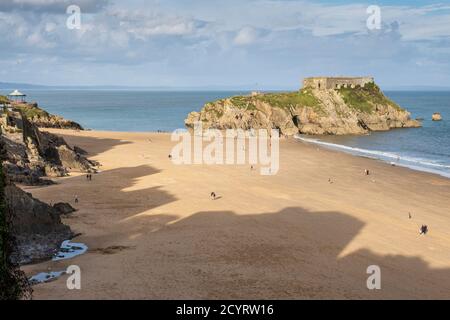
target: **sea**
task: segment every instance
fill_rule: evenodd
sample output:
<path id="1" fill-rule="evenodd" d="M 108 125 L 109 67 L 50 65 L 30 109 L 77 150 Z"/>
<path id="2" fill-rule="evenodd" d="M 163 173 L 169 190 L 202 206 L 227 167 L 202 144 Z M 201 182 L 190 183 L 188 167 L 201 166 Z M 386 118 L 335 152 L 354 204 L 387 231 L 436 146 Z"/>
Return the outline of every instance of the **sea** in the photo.
<path id="1" fill-rule="evenodd" d="M 34 90 L 26 91 L 28 101 L 35 101 L 47 111 L 77 122 L 86 128 L 96 130 L 138 132 L 160 131 L 169 132 L 184 127 L 184 120 L 191 111 L 199 111 L 205 103 L 222 98 L 250 93 L 246 91 L 165 91 L 123 90 Z M 308 143 L 318 144 L 325 147 L 353 154 L 377 159 L 397 165 L 441 175 L 450 178 L 450 92 L 387 91 L 386 95 L 410 112 L 413 118 L 423 118 L 423 127 L 418 129 L 397 129 L 386 132 L 378 132 L 363 136 L 298 136 L 298 139 Z M 444 121 L 436 122 L 430 121 L 434 112 L 440 112 Z M 0 94 L 7 94 L 0 89 Z"/>

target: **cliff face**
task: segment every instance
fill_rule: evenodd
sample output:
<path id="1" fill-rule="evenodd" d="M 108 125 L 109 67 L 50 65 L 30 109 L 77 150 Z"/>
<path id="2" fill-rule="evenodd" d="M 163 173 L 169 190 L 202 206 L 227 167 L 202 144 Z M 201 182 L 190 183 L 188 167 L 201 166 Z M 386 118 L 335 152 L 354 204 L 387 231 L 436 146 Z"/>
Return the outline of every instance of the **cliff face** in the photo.
<path id="1" fill-rule="evenodd" d="M 0 301 L 7 300 L 18 300 L 31 298 L 32 291 L 25 273 L 20 270 L 18 264 L 13 261 L 14 260 L 13 256 L 16 249 L 14 239 L 11 229 L 11 222 L 10 212 L 7 206 L 5 195 L 6 180 L 0 165 Z M 0 157 L 4 155 L 3 150 L 0 144 Z"/>
<path id="2" fill-rule="evenodd" d="M 69 171 L 74 170 L 87 173 L 94 173 L 96 164 L 90 161 L 83 155 L 76 151 L 76 147 L 72 148 L 61 138 L 48 132 L 41 132 L 38 127 L 27 118 L 23 112 L 17 112 L 9 111 L 5 114 L 3 114 L 1 124 L 2 132 L 0 136 L 0 140 L 5 146 L 6 154 L 3 165 L 9 178 L 14 182 L 29 185 L 35 185 L 50 184 L 51 181 L 42 179 L 42 177 L 59 177 L 67 175 Z"/>
<path id="3" fill-rule="evenodd" d="M 13 239 L 14 244 L 7 258 L 13 265 L 30 263 L 50 259 L 58 250 L 62 242 L 72 238 L 73 234 L 70 228 L 62 223 L 60 216 L 72 213 L 73 209 L 69 204 L 59 203 L 53 207 L 34 198 L 13 184 L 17 183 L 35 185 L 47 184 L 51 180 L 42 180 L 42 176 L 61 176 L 73 169 L 85 172 L 95 172 L 94 164 L 73 149 L 61 138 L 49 133 L 42 132 L 20 112 L 9 112 L 2 115 L 0 141 L 1 174 L 6 173 L 2 190 L 2 202 L 8 225 L 8 237 Z"/>
<path id="4" fill-rule="evenodd" d="M 1 202 L 0 209 L 0 239 L 0 249 L 3 253 L 3 265 L 14 267 L 20 264 L 25 264 L 52 258 L 54 254 L 59 248 L 62 242 L 71 238 L 73 234 L 69 227 L 64 225 L 61 221 L 60 215 L 72 212 L 67 210 L 70 206 L 62 204 L 52 207 L 32 197 L 32 195 L 15 186 L 9 175 L 4 175 L 4 170 L 0 164 L 0 198 Z M 0 139 L 0 157 L 3 162 L 7 158 L 7 153 L 4 142 Z M 65 210 L 60 209 L 64 205 Z"/>
<path id="5" fill-rule="evenodd" d="M 59 116 L 53 115 L 40 108 L 37 103 L 23 103 L 25 104 L 14 105 L 14 107 L 21 111 L 28 120 L 35 125 L 40 128 L 70 129 L 77 130 L 84 130 L 82 126 L 77 123 L 63 118 Z"/>
<path id="6" fill-rule="evenodd" d="M 18 188 L 9 182 L 5 188 L 5 195 L 8 218 L 10 222 L 10 230 L 15 241 L 15 249 L 10 258 L 14 263 L 23 264 L 27 264 L 44 260 L 51 259 L 58 250 L 62 242 L 72 238 L 73 234 L 70 228 L 62 223 L 59 211 L 55 208 L 34 198 L 29 194 Z"/>
<path id="7" fill-rule="evenodd" d="M 373 82 L 361 87 L 320 90 L 307 87 L 297 92 L 287 93 L 272 93 L 233 97 L 206 104 L 200 112 L 192 112 L 185 121 L 187 128 L 193 128 L 196 122 L 201 122 L 204 129 L 273 129 L 279 129 L 282 135 L 290 136 L 298 133 L 314 135 L 331 135 L 366 134 L 372 131 L 383 131 L 395 128 L 418 127 L 422 126 L 418 121 L 412 120 L 409 113 L 387 98 Z"/>

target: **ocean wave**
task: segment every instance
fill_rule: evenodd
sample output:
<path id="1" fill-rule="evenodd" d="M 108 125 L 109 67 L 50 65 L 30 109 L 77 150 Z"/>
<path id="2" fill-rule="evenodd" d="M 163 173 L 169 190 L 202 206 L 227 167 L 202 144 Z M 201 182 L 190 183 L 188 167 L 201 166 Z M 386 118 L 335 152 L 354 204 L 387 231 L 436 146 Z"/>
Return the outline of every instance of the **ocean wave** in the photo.
<path id="1" fill-rule="evenodd" d="M 375 150 L 365 149 L 338 144 L 327 142 L 312 138 L 306 138 L 300 135 L 296 135 L 295 138 L 305 142 L 324 146 L 333 149 L 342 150 L 352 154 L 367 156 L 376 159 L 385 161 L 394 164 L 416 170 L 438 174 L 450 178 L 450 164 L 442 164 L 429 159 L 418 158 L 389 152 Z"/>

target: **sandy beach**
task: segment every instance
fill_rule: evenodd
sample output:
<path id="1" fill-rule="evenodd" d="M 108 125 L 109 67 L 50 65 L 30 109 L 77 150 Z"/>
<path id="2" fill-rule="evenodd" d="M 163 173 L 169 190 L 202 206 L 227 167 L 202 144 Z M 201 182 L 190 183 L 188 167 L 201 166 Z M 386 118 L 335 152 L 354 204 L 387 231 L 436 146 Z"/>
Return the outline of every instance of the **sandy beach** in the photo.
<path id="1" fill-rule="evenodd" d="M 174 145 L 169 134 L 50 130 L 63 136 L 69 144 L 79 146 L 89 152 L 89 158 L 101 162 L 101 171 L 89 183 L 83 174 L 72 173 L 70 177 L 55 180 L 59 184 L 49 187 L 23 188 L 47 203 L 69 202 L 79 210 L 63 220 L 79 235 L 74 241 L 88 244 L 89 252 L 71 260 L 43 263 L 22 268 L 31 276 L 40 272 L 65 270 L 69 265 L 79 265 L 82 271 L 82 290 L 69 291 L 66 286 L 66 277 L 34 287 L 34 299 L 343 299 L 390 299 L 399 298 L 450 299 L 450 179 L 393 166 L 377 161 L 327 150 L 291 139 L 282 141 L 280 147 L 280 172 L 274 176 L 262 176 L 248 166 L 176 166 L 167 157 Z M 382 273 L 382 290 L 372 291 L 367 289 L 367 268 L 372 265 L 380 266 Z M 419 236 L 419 229 L 425 223 L 431 230 L 427 236 Z M 220 198 L 214 202 L 210 198 L 210 192 L 216 192 Z M 80 203 L 74 204 L 75 194 L 79 197 Z M 364 175 L 365 169 L 370 169 L 371 176 Z"/>

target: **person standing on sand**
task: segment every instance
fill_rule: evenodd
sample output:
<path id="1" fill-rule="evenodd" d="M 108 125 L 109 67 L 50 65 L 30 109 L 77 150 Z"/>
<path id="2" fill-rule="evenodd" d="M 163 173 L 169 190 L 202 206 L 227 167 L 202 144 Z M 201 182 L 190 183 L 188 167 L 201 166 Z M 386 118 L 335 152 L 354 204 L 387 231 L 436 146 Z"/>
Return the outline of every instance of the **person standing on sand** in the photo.
<path id="1" fill-rule="evenodd" d="M 420 230 L 420 235 L 427 235 L 427 234 L 429 230 L 427 225 L 423 225 Z"/>
<path id="2" fill-rule="evenodd" d="M 216 200 L 217 196 L 215 192 L 212 192 L 211 194 L 211 198 L 212 200 Z"/>

